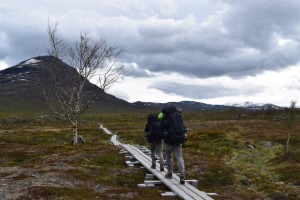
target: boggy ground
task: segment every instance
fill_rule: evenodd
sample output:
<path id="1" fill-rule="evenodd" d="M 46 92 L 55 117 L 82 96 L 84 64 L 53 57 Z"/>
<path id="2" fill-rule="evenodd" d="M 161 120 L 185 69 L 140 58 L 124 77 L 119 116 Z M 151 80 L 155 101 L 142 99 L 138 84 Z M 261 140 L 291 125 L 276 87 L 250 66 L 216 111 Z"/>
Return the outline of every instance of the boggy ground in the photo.
<path id="1" fill-rule="evenodd" d="M 99 128 L 100 122 L 117 134 L 124 142 L 141 145 L 147 145 L 143 132 L 146 117 L 142 114 L 128 113 L 118 114 L 93 115 L 87 116 L 80 122 L 79 132 L 88 140 L 86 144 L 71 145 L 71 127 L 68 123 L 54 120 L 29 119 L 25 120 L 0 120 L 0 199 L 152 199 L 163 199 L 159 194 L 167 190 L 163 185 L 152 189 L 141 189 L 136 186 L 143 182 L 146 171 L 138 167 L 130 168 L 126 166 L 124 156 L 119 154 L 119 148 L 114 146 L 110 142 L 110 136 L 103 133 Z M 199 179 L 199 189 L 208 192 L 215 192 L 220 195 L 214 199 L 277 199 L 300 199 L 300 184 L 300 149 L 299 125 L 295 126 L 292 134 L 289 153 L 285 154 L 285 145 L 287 137 L 287 129 L 282 120 L 273 120 L 269 118 L 238 118 L 208 119 L 197 114 L 185 114 L 185 125 L 191 129 L 188 133 L 188 138 L 184 148 L 184 156 L 188 179 Z M 255 145 L 255 150 L 248 148 L 248 144 Z"/>

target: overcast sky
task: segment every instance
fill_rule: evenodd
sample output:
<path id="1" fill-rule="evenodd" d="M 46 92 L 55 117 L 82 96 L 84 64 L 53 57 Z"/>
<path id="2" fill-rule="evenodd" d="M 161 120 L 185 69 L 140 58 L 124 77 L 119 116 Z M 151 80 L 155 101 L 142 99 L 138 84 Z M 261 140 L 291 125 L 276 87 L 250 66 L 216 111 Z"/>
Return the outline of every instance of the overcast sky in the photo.
<path id="1" fill-rule="evenodd" d="M 47 27 L 48 19 L 58 22 L 59 35 L 68 41 L 73 42 L 79 39 L 80 33 L 84 33 L 93 38 L 103 38 L 110 44 L 121 46 L 124 51 L 121 61 L 126 67 L 125 79 L 122 83 L 114 85 L 109 92 L 118 97 L 130 102 L 140 101 L 159 102 L 190 100 L 213 104 L 229 104 L 240 103 L 248 101 L 258 103 L 272 103 L 277 105 L 288 106 L 292 100 L 299 101 L 300 84 L 300 0 L 294 0 L 120 0 L 26 0 L 0 0 L 0 69 L 14 65 L 29 58 L 46 54 L 45 50 L 48 44 Z"/>

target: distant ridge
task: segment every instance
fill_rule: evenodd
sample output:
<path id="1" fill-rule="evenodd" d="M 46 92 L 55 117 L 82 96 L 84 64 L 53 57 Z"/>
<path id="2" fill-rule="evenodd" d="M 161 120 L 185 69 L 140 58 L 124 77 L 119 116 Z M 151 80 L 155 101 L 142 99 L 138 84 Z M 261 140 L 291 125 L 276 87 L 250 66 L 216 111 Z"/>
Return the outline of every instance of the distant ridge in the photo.
<path id="1" fill-rule="evenodd" d="M 241 105 L 215 105 L 192 101 L 171 102 L 163 103 L 159 103 L 145 102 L 137 101 L 139 102 L 134 102 L 133 104 L 138 107 L 151 108 L 159 109 L 163 107 L 168 105 L 172 105 L 180 109 L 187 111 L 202 111 L 200 110 L 222 111 L 235 108 L 237 109 L 242 108 L 248 110 L 253 110 L 251 111 L 260 110 L 275 109 L 279 109 L 283 108 L 272 104 L 265 104 L 261 105 L 247 102 L 245 104 Z"/>

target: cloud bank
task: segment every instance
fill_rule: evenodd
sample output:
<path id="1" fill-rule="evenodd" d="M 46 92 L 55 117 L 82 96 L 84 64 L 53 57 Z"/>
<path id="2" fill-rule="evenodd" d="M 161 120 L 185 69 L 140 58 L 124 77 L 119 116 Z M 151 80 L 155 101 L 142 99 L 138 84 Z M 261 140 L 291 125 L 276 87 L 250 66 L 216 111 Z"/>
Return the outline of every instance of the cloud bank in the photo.
<path id="1" fill-rule="evenodd" d="M 119 0 L 106 1 L 102 0 L 89 0 L 85 1 L 73 0 L 39 2 L 31 0 L 25 2 L 21 0 L 11 0 L 7 2 L 0 2 L 0 62 L 2 66 L 11 66 L 31 57 L 46 54 L 45 50 L 48 42 L 46 29 L 48 20 L 57 20 L 59 27 L 59 34 L 69 42 L 73 42 L 79 38 L 79 34 L 83 32 L 94 38 L 104 38 L 111 44 L 116 44 L 125 50 L 122 61 L 126 68 L 125 76 L 130 77 L 147 79 L 149 83 L 147 87 L 168 94 L 176 94 L 198 100 L 244 95 L 261 95 L 268 89 L 259 87 L 255 78 L 270 71 L 278 73 L 298 64 L 300 60 L 300 2 L 296 0 L 242 0 L 165 0 L 141 1 Z M 230 85 L 223 85 L 219 83 L 208 85 L 200 81 L 212 78 L 223 80 L 225 76 L 233 80 L 247 81 L 248 77 L 253 77 L 253 87 L 245 87 L 238 89 Z M 149 78 L 159 77 L 161 74 L 177 74 L 188 79 L 199 79 L 195 84 L 176 82 L 176 78 L 158 85 Z"/>

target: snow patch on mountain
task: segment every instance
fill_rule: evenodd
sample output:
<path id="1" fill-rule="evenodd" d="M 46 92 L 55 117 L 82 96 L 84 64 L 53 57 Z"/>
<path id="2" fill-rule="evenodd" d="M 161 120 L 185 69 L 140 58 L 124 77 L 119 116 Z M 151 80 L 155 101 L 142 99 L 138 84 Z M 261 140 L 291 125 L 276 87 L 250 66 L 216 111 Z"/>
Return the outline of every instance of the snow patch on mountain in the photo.
<path id="1" fill-rule="evenodd" d="M 259 103 L 249 102 L 249 101 L 247 102 L 231 104 L 225 104 L 229 106 L 240 107 L 252 110 L 262 110 L 274 109 L 278 109 L 282 108 L 278 106 L 273 104 L 267 103 Z"/>
<path id="2" fill-rule="evenodd" d="M 24 63 L 24 65 L 28 65 L 32 64 L 33 65 L 38 63 L 42 61 L 40 60 L 38 60 L 33 58 L 28 60 Z"/>
<path id="3" fill-rule="evenodd" d="M 257 103 L 251 102 L 247 101 L 249 102 L 245 102 L 230 104 L 225 104 L 227 105 L 237 107 L 243 107 L 247 108 L 248 107 L 259 107 L 264 105 L 266 104 L 261 103 Z"/>

